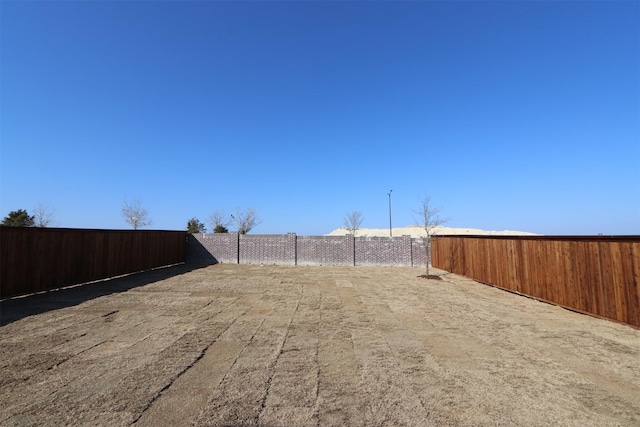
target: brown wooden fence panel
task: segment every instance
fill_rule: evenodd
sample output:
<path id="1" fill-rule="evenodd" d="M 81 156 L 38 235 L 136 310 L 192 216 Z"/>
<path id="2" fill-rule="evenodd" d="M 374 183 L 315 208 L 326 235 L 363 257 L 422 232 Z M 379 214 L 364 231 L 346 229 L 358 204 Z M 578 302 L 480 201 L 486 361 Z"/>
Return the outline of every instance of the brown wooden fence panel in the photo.
<path id="1" fill-rule="evenodd" d="M 4 298 L 32 293 L 126 274 L 162 266 L 185 262 L 186 233 L 181 231 L 127 230 L 98 230 L 46 228 L 0 227 L 0 298 Z"/>
<path id="2" fill-rule="evenodd" d="M 432 243 L 432 261 L 434 267 L 472 278 L 476 280 L 562 306 L 570 309 L 640 327 L 640 236 L 589 236 L 434 236 Z"/>

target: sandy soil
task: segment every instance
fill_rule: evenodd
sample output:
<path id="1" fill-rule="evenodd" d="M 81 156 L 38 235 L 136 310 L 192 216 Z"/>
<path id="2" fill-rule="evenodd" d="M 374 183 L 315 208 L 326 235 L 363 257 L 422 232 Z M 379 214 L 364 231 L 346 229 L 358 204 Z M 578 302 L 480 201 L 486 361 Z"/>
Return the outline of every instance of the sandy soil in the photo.
<path id="1" fill-rule="evenodd" d="M 506 230 L 485 230 L 474 228 L 454 228 L 442 226 L 436 226 L 431 231 L 431 235 L 499 235 L 503 236 L 522 235 L 535 235 L 535 233 L 522 231 Z M 426 237 L 426 232 L 424 227 L 415 225 L 399 228 L 392 228 L 391 232 L 393 237 L 399 237 L 404 235 L 408 235 L 414 238 L 419 238 Z M 356 237 L 389 237 L 389 228 L 359 228 L 356 233 Z M 339 236 L 351 233 L 345 228 L 339 228 L 330 232 L 327 236 Z"/>
<path id="2" fill-rule="evenodd" d="M 219 265 L 198 269 L 180 266 L 1 303 L 0 352 L 0 425 L 126 425 L 161 426 L 197 425 L 326 426 L 640 426 L 640 330 L 575 313 L 480 284 L 458 276 L 446 275 L 442 281 L 418 279 L 421 270 L 408 268 L 300 267 L 241 265 Z"/>

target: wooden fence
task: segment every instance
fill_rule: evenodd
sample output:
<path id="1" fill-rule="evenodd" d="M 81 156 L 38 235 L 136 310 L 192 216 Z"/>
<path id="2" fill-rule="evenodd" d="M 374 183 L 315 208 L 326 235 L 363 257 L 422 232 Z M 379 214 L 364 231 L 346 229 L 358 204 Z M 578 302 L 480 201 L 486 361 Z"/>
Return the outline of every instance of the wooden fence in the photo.
<path id="1" fill-rule="evenodd" d="M 432 236 L 432 262 L 435 267 L 479 281 L 588 314 L 640 327 L 640 236 L 586 237 L 522 236 Z"/>
<path id="2" fill-rule="evenodd" d="M 2 226 L 0 230 L 0 298 L 5 298 L 58 288 L 81 283 L 108 278 L 167 265 L 185 262 L 186 232 L 178 231 L 89 230 L 81 229 L 6 227 Z"/>

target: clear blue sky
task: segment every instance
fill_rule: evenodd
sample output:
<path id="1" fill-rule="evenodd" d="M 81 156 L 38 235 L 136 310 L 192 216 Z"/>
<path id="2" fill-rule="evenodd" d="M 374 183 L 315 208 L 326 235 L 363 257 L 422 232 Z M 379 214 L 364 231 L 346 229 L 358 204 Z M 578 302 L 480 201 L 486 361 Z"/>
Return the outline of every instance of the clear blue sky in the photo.
<path id="1" fill-rule="evenodd" d="M 16 209 L 31 209 L 40 202 L 56 210 L 57 226 L 87 228 L 128 228 L 119 213 L 124 199 L 139 199 L 152 215 L 154 229 L 184 229 L 192 216 L 206 223 L 212 211 L 256 208 L 262 222 L 252 233 L 323 234 L 341 226 L 347 212 L 362 210 L 366 228 L 389 227 L 388 192 L 392 188 L 393 226 L 412 226 L 421 195 L 428 194 L 453 227 L 520 230 L 546 234 L 640 234 L 640 1 L 341 2 L 85 1 L 1 1 L 1 217 Z"/>

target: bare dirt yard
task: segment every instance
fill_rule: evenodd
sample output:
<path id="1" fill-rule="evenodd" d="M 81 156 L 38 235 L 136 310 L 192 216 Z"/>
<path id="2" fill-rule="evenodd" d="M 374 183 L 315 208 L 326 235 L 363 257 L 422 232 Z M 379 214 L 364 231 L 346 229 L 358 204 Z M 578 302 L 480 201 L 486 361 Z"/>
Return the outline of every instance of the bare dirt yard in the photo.
<path id="1" fill-rule="evenodd" d="M 203 268 L 176 266 L 97 283 L 1 302 L 0 353 L 0 426 L 50 425 L 247 426 L 640 426 L 640 330 L 583 315 L 493 288 L 456 275 L 444 275 L 442 281 L 419 279 L 420 268 L 298 267 L 220 264 Z"/>

